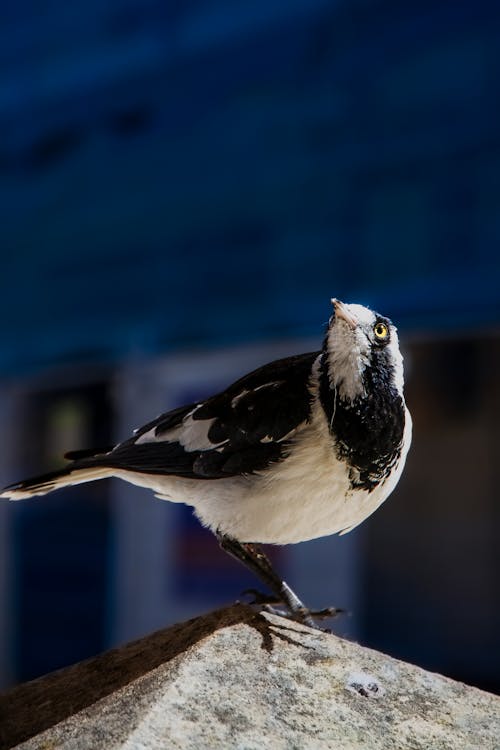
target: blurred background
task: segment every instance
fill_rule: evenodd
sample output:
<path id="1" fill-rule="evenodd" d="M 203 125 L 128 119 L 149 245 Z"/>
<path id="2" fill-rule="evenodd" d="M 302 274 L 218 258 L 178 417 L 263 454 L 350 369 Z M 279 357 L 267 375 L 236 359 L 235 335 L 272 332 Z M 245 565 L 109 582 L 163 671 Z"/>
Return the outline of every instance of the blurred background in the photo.
<path id="1" fill-rule="evenodd" d="M 336 633 L 494 692 L 500 689 L 499 505 L 500 425 L 500 10 L 498 3 L 436 0 L 119 0 L 74 2 L 19 0 L 0 5 L 0 247 L 2 252 L 0 378 L 0 485 L 59 466 L 65 450 L 107 445 L 164 410 L 211 394 L 248 370 L 274 358 L 319 347 L 333 296 L 372 306 L 398 323 L 406 360 L 407 399 L 414 418 L 414 443 L 402 481 L 384 506 L 352 534 L 272 550 L 276 564 L 309 605 L 346 607 L 351 613 L 335 622 Z M 169 624 L 233 601 L 253 580 L 182 507 L 158 501 L 148 491 L 107 480 L 18 504 L 0 501 L 0 685 L 3 689 Z"/>

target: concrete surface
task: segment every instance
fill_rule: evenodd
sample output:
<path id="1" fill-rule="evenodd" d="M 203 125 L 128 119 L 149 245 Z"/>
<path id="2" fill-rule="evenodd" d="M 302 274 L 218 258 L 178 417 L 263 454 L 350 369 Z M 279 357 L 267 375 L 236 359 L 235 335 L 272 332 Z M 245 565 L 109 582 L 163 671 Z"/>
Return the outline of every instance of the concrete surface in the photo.
<path id="1" fill-rule="evenodd" d="M 84 750 L 102 748 L 110 750 L 237 748 L 243 750 L 384 749 L 439 750 L 498 750 L 500 746 L 500 698 L 394 659 L 332 635 L 321 633 L 272 615 L 259 613 L 247 606 L 236 605 L 158 632 L 141 640 L 17 688 L 0 698 L 0 747 L 28 750 Z"/>

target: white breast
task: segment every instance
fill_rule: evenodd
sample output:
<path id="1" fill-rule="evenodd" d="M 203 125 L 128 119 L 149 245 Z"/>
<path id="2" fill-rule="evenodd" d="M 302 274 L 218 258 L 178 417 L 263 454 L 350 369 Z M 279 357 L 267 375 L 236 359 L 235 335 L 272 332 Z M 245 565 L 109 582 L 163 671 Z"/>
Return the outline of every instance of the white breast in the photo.
<path id="1" fill-rule="evenodd" d="M 389 477 L 372 492 L 351 489 L 346 464 L 336 458 L 326 419 L 320 404 L 316 401 L 313 408 L 311 421 L 298 431 L 289 457 L 261 475 L 214 480 L 197 480 L 163 476 L 122 474 L 123 478 L 153 489 L 162 498 L 191 505 L 202 523 L 215 531 L 219 530 L 242 541 L 281 544 L 294 543 L 340 532 L 346 533 L 359 524 L 381 504 L 395 487 L 402 471 L 411 438 L 411 420 L 407 411 L 402 456 Z"/>

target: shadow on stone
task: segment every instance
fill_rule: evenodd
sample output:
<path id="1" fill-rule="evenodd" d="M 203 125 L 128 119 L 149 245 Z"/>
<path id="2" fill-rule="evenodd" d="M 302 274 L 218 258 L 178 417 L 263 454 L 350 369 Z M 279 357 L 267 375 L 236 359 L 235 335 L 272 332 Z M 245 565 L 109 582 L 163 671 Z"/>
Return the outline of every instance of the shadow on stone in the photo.
<path id="1" fill-rule="evenodd" d="M 133 748 L 196 750 L 209 747 L 216 750 L 238 747 L 273 750 L 277 747 L 313 748 L 317 750 L 373 748 L 380 750 L 471 750 L 499 750 L 500 710 L 499 698 L 338 637 L 294 623 L 279 616 L 240 604 L 176 625 L 99 656 L 21 686 L 0 697 L 0 747 L 7 749 L 17 745 L 19 750 L 129 750 Z"/>
<path id="2" fill-rule="evenodd" d="M 41 732 L 94 703 L 172 659 L 219 629 L 243 623 L 257 630 L 262 639 L 260 647 L 269 652 L 273 650 L 272 632 L 283 639 L 293 641 L 290 637 L 271 629 L 271 623 L 248 605 L 237 604 L 226 609 L 217 611 L 162 630 L 126 645 L 109 651 L 98 656 L 21 685 L 0 696 L 0 750 L 6 750 Z"/>

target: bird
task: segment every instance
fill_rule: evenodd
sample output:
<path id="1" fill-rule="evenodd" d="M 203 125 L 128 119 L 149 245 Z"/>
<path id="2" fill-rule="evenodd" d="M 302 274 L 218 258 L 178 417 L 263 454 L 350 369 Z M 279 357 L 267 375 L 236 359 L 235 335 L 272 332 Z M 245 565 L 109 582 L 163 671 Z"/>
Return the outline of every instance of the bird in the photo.
<path id="1" fill-rule="evenodd" d="M 318 611 L 308 608 L 275 569 L 259 544 L 285 545 L 351 531 L 375 511 L 393 491 L 402 474 L 411 441 L 412 420 L 405 402 L 403 363 L 396 327 L 391 320 L 360 304 L 346 304 L 335 298 L 320 350 L 280 359 L 261 366 L 207 399 L 172 409 L 134 431 L 131 437 L 111 448 L 67 452 L 68 465 L 59 470 L 12 484 L 1 491 L 0 498 L 20 500 L 46 494 L 63 487 L 114 477 L 154 491 L 158 498 L 191 506 L 200 522 L 214 533 L 223 549 L 250 569 L 268 589 L 269 595 L 252 589 L 256 602 L 305 625 L 319 627 L 317 620 L 336 615 L 340 610 L 330 606 Z"/>

